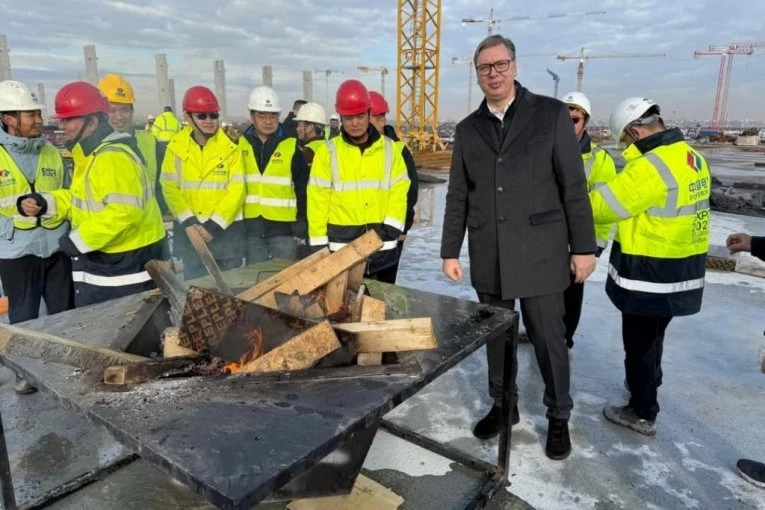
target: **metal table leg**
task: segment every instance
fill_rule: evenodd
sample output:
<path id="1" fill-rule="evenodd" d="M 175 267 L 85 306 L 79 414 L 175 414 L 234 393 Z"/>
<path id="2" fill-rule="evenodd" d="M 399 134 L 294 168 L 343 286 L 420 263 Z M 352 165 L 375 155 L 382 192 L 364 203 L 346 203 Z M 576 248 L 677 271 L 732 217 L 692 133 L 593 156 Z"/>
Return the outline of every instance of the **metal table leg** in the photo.
<path id="1" fill-rule="evenodd" d="M 3 510 L 17 510 L 17 506 L 15 498 L 15 493 L 12 480 L 10 464 L 1 413 L 0 414 L 0 491 L 2 496 Z"/>

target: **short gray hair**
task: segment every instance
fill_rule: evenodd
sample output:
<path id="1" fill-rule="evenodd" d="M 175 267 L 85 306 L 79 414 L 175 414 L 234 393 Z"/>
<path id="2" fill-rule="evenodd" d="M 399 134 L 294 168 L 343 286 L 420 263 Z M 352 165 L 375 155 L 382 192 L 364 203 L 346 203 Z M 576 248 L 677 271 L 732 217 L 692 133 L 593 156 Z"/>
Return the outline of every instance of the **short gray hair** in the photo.
<path id="1" fill-rule="evenodd" d="M 485 50 L 485 49 L 501 45 L 507 48 L 511 56 L 511 60 L 515 60 L 516 56 L 516 50 L 515 45 L 510 39 L 498 34 L 494 35 L 491 35 L 487 37 L 480 43 L 475 51 L 473 60 L 474 66 L 477 65 L 477 60 L 481 51 Z"/>

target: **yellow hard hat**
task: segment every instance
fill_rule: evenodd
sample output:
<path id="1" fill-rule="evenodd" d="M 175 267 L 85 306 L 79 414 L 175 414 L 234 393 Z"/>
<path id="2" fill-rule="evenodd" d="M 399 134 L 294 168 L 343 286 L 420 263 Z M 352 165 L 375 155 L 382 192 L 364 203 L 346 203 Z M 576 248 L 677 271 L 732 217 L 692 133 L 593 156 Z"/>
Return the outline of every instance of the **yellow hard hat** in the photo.
<path id="1" fill-rule="evenodd" d="M 101 79 L 98 84 L 98 89 L 105 95 L 109 102 L 123 104 L 134 104 L 135 98 L 132 86 L 125 78 L 117 74 L 108 74 Z"/>

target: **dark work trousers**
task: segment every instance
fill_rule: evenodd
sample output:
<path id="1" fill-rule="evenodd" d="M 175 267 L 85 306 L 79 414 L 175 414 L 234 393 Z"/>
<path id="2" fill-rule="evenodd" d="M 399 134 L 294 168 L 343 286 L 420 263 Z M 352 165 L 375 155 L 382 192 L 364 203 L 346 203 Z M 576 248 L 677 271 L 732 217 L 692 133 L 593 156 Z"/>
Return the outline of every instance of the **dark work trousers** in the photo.
<path id="1" fill-rule="evenodd" d="M 583 301 L 584 287 L 584 283 L 575 283 L 572 275 L 572 282 L 568 288 L 564 291 L 564 302 L 565 312 L 564 319 L 566 344 L 568 348 L 572 348 L 574 344 L 573 338 L 580 320 Z"/>
<path id="2" fill-rule="evenodd" d="M 547 417 L 568 420 L 574 404 L 569 394 L 570 375 L 569 368 L 569 359 L 565 341 L 564 308 L 563 292 L 555 294 L 520 299 L 521 314 L 530 342 L 534 347 L 539 368 L 545 384 L 544 403 L 547 407 Z M 495 406 L 500 404 L 504 362 L 503 357 L 504 339 L 498 338 L 487 343 L 487 357 L 489 372 L 489 393 L 495 401 Z M 502 300 L 500 295 L 479 293 L 479 302 L 514 310 L 515 300 Z M 517 362 L 512 377 L 516 380 L 517 370 Z M 517 399 L 517 386 L 514 392 Z"/>
<path id="3" fill-rule="evenodd" d="M 212 241 L 208 243 L 208 247 L 221 270 L 227 270 L 241 267 L 243 263 L 245 240 L 244 228 L 241 221 L 236 221 L 220 234 L 216 235 Z M 201 259 L 192 246 L 184 229 L 178 223 L 174 221 L 173 246 L 173 256 L 183 259 L 184 275 L 184 280 L 190 280 L 206 275 L 207 271 Z"/>
<path id="4" fill-rule="evenodd" d="M 281 235 L 268 237 L 264 234 L 256 234 L 248 233 L 246 237 L 246 263 L 250 265 L 274 259 L 279 259 L 293 261 L 297 259 L 298 251 L 297 241 L 291 236 L 287 236 Z"/>
<path id="5" fill-rule="evenodd" d="M 622 331 L 625 354 L 625 370 L 627 382 L 631 393 L 629 404 L 640 418 L 654 421 L 660 409 L 657 398 L 658 390 L 662 380 L 661 360 L 666 329 L 672 317 L 646 316 L 640 315 L 622 314 Z"/>
<path id="6" fill-rule="evenodd" d="M 8 296 L 9 304 L 9 322 L 12 324 L 38 318 L 41 299 L 45 300 L 47 314 L 53 314 L 74 308 L 74 297 L 71 259 L 60 251 L 49 257 L 43 258 L 29 255 L 16 259 L 0 259 L 0 277 L 4 292 Z"/>
<path id="7" fill-rule="evenodd" d="M 396 264 L 379 271 L 367 277 L 386 283 L 395 284 L 396 282 L 400 259 L 403 249 L 404 241 L 398 241 L 396 249 L 398 253 Z"/>

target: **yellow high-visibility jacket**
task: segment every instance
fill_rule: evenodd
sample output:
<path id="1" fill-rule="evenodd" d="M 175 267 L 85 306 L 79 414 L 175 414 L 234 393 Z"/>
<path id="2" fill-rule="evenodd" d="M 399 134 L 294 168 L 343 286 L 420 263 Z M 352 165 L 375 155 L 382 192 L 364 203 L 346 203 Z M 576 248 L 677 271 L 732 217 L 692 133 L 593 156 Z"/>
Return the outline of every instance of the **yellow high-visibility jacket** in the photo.
<path id="1" fill-rule="evenodd" d="M 135 131 L 134 134 L 139 149 L 143 158 L 148 176 L 151 183 L 154 184 L 156 181 L 158 173 L 158 165 L 156 148 L 157 146 L 157 140 L 151 134 L 140 131 Z"/>
<path id="2" fill-rule="evenodd" d="M 608 152 L 590 141 L 590 151 L 582 154 L 584 168 L 587 180 L 588 190 L 590 192 L 600 187 L 611 180 L 616 174 L 615 162 Z M 614 226 L 613 224 L 595 224 L 595 230 L 597 243 L 600 248 L 606 248 Z"/>
<path id="3" fill-rule="evenodd" d="M 281 141 L 272 154 L 263 171 L 259 168 L 253 147 L 245 135 L 238 140 L 242 153 L 245 172 L 246 190 L 245 201 L 243 209 L 244 219 L 251 219 L 261 217 L 271 221 L 288 222 L 295 222 L 297 218 L 297 199 L 292 172 L 292 165 L 293 157 L 297 149 L 297 140 L 293 138 L 287 138 Z"/>
<path id="4" fill-rule="evenodd" d="M 151 133 L 158 141 L 165 142 L 169 142 L 178 133 L 182 130 L 182 126 L 176 117 L 173 112 L 164 112 L 156 117 L 151 127 Z"/>
<path id="5" fill-rule="evenodd" d="M 121 138 L 129 138 L 128 134 L 113 133 L 105 138 L 99 146 L 86 157 L 81 149 L 72 151 L 75 167 L 70 189 L 42 193 L 49 205 L 46 216 L 55 222 L 71 218 L 72 229 L 68 236 L 80 252 L 84 254 L 96 251 L 112 254 L 132 251 L 160 241 L 166 236 L 159 208 L 143 165 L 138 155 L 128 145 L 119 142 Z"/>
<path id="6" fill-rule="evenodd" d="M 245 192 L 242 153 L 238 146 L 220 129 L 209 139 L 203 149 L 193 138 L 192 129 L 189 125 L 168 144 L 161 171 L 160 182 L 164 197 L 173 216 L 181 223 L 194 217 L 201 223 L 211 219 L 223 229 L 227 228 L 235 221 L 242 219 L 242 209 Z"/>
<path id="7" fill-rule="evenodd" d="M 611 253 L 606 291 L 617 308 L 626 313 L 657 316 L 689 315 L 699 311 L 703 292 L 706 257 L 709 248 L 711 178 L 708 166 L 703 157 L 685 142 L 679 129 L 669 129 L 628 147 L 623 154 L 628 163 L 620 173 L 606 184 L 590 193 L 595 224 L 617 223 L 617 231 Z M 636 145 L 643 147 L 643 153 Z"/>

